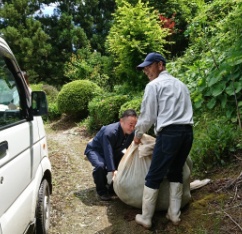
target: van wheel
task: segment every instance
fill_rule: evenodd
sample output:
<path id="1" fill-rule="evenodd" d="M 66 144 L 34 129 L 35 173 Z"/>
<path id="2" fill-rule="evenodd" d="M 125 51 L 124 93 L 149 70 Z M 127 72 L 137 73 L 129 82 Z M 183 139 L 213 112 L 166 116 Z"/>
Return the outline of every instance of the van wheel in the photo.
<path id="1" fill-rule="evenodd" d="M 36 234 L 47 234 L 48 232 L 49 227 L 50 223 L 50 187 L 48 181 L 45 179 L 44 179 L 41 184 L 38 195 L 38 201 L 36 211 Z"/>

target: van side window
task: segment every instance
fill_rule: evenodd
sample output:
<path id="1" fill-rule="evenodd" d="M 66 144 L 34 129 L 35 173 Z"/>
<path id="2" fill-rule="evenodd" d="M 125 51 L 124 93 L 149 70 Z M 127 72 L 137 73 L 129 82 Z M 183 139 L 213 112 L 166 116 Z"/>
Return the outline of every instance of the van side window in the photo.
<path id="1" fill-rule="evenodd" d="M 19 92 L 13 75 L 10 70 L 6 67 L 5 61 L 1 56 L 0 59 L 0 128 L 1 128 L 10 124 L 13 124 L 17 122 L 22 119 L 21 114 L 21 109 Z"/>

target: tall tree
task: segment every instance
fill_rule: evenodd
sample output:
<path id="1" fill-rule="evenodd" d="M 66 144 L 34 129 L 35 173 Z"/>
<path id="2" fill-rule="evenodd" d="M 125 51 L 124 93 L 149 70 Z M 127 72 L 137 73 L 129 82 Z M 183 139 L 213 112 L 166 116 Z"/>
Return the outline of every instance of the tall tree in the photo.
<path id="1" fill-rule="evenodd" d="M 89 47 L 89 43 L 85 33 L 83 29 L 73 21 L 73 17 L 76 11 L 76 4 L 78 4 L 78 1 L 59 1 L 55 8 L 54 13 L 50 15 L 42 14 L 36 16 L 36 20 L 37 19 L 42 22 L 43 28 L 50 38 L 50 42 L 52 46 L 51 53 L 51 59 L 50 63 L 51 71 L 48 73 L 52 75 L 46 78 L 46 80 L 49 84 L 61 85 L 69 81 L 69 78 L 65 76 L 64 64 L 71 59 L 73 53 L 74 53 L 79 49 L 84 47 Z M 50 1 L 46 0 L 41 3 L 49 4 L 52 2 Z"/>
<path id="2" fill-rule="evenodd" d="M 159 22 L 157 13 L 150 7 L 139 0 L 135 7 L 126 1 L 120 0 L 116 0 L 118 8 L 114 15 L 114 22 L 107 39 L 107 49 L 114 56 L 117 66 L 116 64 L 115 70 L 117 77 L 121 78 L 120 81 L 125 81 L 135 88 L 143 88 L 146 82 L 143 78 L 139 77 L 135 69 L 138 63 L 140 63 L 148 52 L 153 51 L 165 52 L 164 46 L 167 42 L 165 39 L 169 33 L 167 29 L 162 28 Z"/>
<path id="3" fill-rule="evenodd" d="M 26 70 L 29 75 L 31 81 L 39 81 L 43 79 L 46 75 L 45 71 L 42 67 L 48 67 L 48 60 L 50 53 L 51 46 L 48 42 L 49 36 L 42 30 L 40 22 L 35 20 L 32 16 L 38 7 L 38 5 L 33 1 L 29 2 L 28 0 L 13 0 L 11 1 L 4 1 L 0 10 L 0 16 L 2 20 L 0 22 L 0 31 L 3 36 L 7 41 L 14 52 L 19 62 L 21 69 Z"/>
<path id="4" fill-rule="evenodd" d="M 88 39 L 90 40 L 91 46 L 93 50 L 97 50 L 98 52 L 105 53 L 105 49 L 104 44 L 109 31 L 112 24 L 112 20 L 113 18 L 112 13 L 114 13 L 116 5 L 114 0 L 91 0 L 87 1 L 81 1 L 77 8 L 77 12 L 74 17 L 75 24 L 80 25 L 84 30 L 87 35 Z"/>
<path id="5" fill-rule="evenodd" d="M 193 19 L 204 5 L 204 0 L 144 0 L 142 1 L 157 10 L 159 15 L 160 15 L 164 25 L 167 25 L 167 23 L 172 21 L 175 24 L 167 40 L 175 42 L 165 46 L 165 48 L 171 52 L 170 57 L 174 57 L 182 55 L 187 47 L 188 47 L 189 39 L 185 34 L 186 29 Z M 128 0 L 128 2 L 132 4 L 136 4 L 139 0 Z"/>

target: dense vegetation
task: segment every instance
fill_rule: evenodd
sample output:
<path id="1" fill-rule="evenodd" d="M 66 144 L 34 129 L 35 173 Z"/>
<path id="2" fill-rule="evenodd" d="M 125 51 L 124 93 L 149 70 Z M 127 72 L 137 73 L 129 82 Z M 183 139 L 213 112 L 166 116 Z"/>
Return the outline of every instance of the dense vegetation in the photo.
<path id="1" fill-rule="evenodd" d="M 38 84 L 31 89 L 42 89 L 47 92 L 49 104 L 49 120 L 60 118 L 61 114 L 78 115 L 82 124 L 86 125 L 89 130 L 98 130 L 101 125 L 117 121 L 120 113 L 126 108 L 132 108 L 139 110 L 144 87 L 148 79 L 134 68 L 144 59 L 146 53 L 153 51 L 160 51 L 168 60 L 167 70 L 172 74 L 186 83 L 190 90 L 194 109 L 195 131 L 195 138 L 191 155 L 195 163 L 195 168 L 199 170 L 207 170 L 218 164 L 223 165 L 230 161 L 234 153 L 242 149 L 241 135 L 242 91 L 242 0 L 214 0 L 210 1 L 202 0 L 113 0 L 67 1 L 53 2 L 49 0 L 13 0 L 7 1 L 3 0 L 0 6 L 0 31 L 2 35 L 8 42 L 16 55 L 22 69 L 27 71 L 31 84 Z M 44 8 L 50 3 L 55 3 L 54 13 L 50 15 L 45 14 Z"/>

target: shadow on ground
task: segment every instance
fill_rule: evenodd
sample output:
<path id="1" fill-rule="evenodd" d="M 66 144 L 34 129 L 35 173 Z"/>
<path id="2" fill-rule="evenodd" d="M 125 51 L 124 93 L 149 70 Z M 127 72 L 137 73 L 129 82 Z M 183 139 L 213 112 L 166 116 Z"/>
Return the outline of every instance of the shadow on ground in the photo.
<path id="1" fill-rule="evenodd" d="M 181 216 L 182 220 L 179 226 L 175 226 L 165 218 L 166 211 L 156 211 L 153 218 L 153 225 L 150 231 L 135 223 L 135 215 L 141 213 L 141 209 L 134 208 L 125 204 L 117 197 L 113 197 L 112 201 L 104 202 L 105 201 L 100 201 L 96 194 L 94 187 L 92 188 L 75 192 L 75 196 L 79 198 L 86 206 L 107 206 L 107 214 L 110 224 L 111 225 L 95 233 L 98 234 L 133 234 L 140 233 L 138 234 L 159 233 L 172 234 L 176 233 L 181 234 L 190 234 L 203 233 L 212 234 L 217 233 L 222 234 L 233 233 L 235 234 L 240 233 L 240 227 L 239 220 L 241 220 L 242 203 L 237 200 L 232 206 L 231 201 L 231 194 L 221 192 L 217 192 L 218 184 L 222 181 L 214 181 L 208 185 L 192 192 L 192 198 L 189 204 L 183 208 Z M 237 225 L 231 220 L 234 218 L 228 219 L 228 213 L 233 214 L 237 213 L 237 218 L 238 222 Z M 226 211 L 227 208 L 230 211 Z"/>
<path id="2" fill-rule="evenodd" d="M 138 234 L 153 233 L 190 233 L 188 232 L 184 232 L 184 229 L 180 227 L 176 227 L 171 224 L 165 217 L 166 211 L 159 211 L 155 212 L 153 219 L 153 227 L 149 230 L 145 229 L 139 225 L 135 221 L 135 215 L 141 213 L 141 209 L 138 209 L 125 204 L 117 196 L 113 196 L 111 201 L 101 201 L 96 194 L 95 187 L 77 191 L 73 194 L 77 197 L 87 206 L 91 207 L 100 206 L 107 206 L 107 214 L 109 221 L 111 225 L 95 233 L 98 234 L 121 234 L 125 233 L 129 234 L 133 234 L 140 233 Z M 189 206 L 188 204 L 187 206 L 183 208 L 182 212 L 188 212 Z"/>

